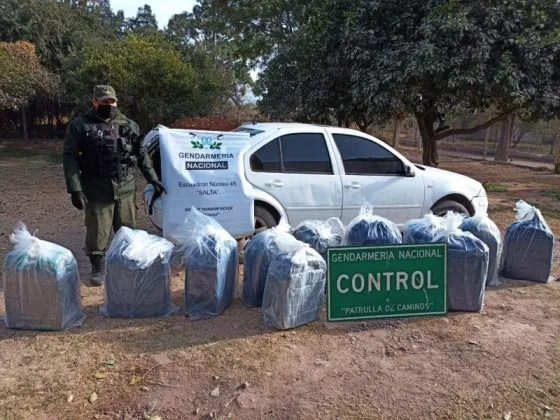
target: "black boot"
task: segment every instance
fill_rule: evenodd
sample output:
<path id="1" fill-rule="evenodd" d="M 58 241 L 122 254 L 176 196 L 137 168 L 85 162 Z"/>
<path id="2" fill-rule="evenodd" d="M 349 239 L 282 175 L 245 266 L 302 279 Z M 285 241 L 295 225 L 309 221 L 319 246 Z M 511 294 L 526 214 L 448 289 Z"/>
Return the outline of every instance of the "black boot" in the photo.
<path id="1" fill-rule="evenodd" d="M 104 257 L 101 255 L 94 255 L 90 257 L 92 269 L 91 279 L 90 281 L 91 287 L 97 287 L 102 286 L 104 279 L 105 270 L 104 263 Z"/>

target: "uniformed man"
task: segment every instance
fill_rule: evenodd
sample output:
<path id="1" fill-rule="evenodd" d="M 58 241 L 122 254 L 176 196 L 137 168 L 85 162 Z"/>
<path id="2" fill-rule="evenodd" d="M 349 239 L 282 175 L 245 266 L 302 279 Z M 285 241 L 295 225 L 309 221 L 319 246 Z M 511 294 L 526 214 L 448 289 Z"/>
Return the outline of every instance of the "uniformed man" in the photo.
<path id="1" fill-rule="evenodd" d="M 146 150 L 142 149 L 138 125 L 118 111 L 115 89 L 107 85 L 99 85 L 94 88 L 92 102 L 93 108 L 73 120 L 69 125 L 64 144 L 64 157 L 63 162 L 67 191 L 71 196 L 71 203 L 79 210 L 84 210 L 86 231 L 85 251 L 90 259 L 92 270 L 91 280 L 85 283 L 90 286 L 99 286 L 103 283 L 104 269 L 104 256 L 112 230 L 116 233 L 122 226 L 136 228 L 136 188 L 134 176 L 134 169 L 137 164 L 148 183 L 153 184 L 156 195 L 165 192 L 163 184 L 159 181 Z"/>

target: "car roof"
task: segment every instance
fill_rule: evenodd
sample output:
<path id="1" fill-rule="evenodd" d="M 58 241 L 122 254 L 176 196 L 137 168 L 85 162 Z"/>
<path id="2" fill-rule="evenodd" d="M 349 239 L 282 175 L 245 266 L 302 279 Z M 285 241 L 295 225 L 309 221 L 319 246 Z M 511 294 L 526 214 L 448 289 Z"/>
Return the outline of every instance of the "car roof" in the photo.
<path id="1" fill-rule="evenodd" d="M 315 124 L 295 123 L 270 122 L 269 122 L 245 122 L 240 126 L 257 129 L 265 131 L 271 131 L 277 129 L 287 128 L 308 127 L 331 127 L 333 126 Z"/>
<path id="2" fill-rule="evenodd" d="M 275 132 L 292 129 L 303 128 L 309 128 L 311 127 L 316 128 L 320 127 L 329 130 L 331 133 L 334 132 L 350 134 L 361 136 L 365 136 L 372 137 L 365 133 L 354 129 L 330 125 L 296 123 L 295 123 L 269 122 L 245 122 L 240 125 L 237 130 L 241 128 L 258 131 L 251 136 L 251 144 L 259 143 L 263 138 L 263 136 L 268 137 L 268 134 Z"/>

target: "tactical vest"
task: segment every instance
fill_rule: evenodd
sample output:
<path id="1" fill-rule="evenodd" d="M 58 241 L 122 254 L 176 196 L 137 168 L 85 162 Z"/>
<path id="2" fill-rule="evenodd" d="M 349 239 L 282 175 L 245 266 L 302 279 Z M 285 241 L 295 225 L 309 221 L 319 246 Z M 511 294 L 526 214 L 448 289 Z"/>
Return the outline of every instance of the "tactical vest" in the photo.
<path id="1" fill-rule="evenodd" d="M 134 173 L 136 162 L 134 139 L 130 127 L 126 124 L 112 123 L 91 123 L 86 128 L 86 138 L 81 151 L 80 166 L 83 173 L 91 176 L 115 178 L 120 181 L 129 175 Z"/>

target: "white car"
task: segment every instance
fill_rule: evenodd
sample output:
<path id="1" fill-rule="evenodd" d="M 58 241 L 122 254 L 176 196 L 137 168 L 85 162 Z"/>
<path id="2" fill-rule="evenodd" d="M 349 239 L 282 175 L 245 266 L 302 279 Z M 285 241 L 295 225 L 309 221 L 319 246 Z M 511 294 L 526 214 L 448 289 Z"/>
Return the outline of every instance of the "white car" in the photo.
<path id="1" fill-rule="evenodd" d="M 339 217 L 346 224 L 357 215 L 364 201 L 371 203 L 376 213 L 402 226 L 408 220 L 421 217 L 429 211 L 441 216 L 450 210 L 465 214 L 486 213 L 488 208 L 487 193 L 478 181 L 459 174 L 412 163 L 397 151 L 376 138 L 355 130 L 337 127 L 290 123 L 245 123 L 234 131 L 249 132 L 252 146 L 245 156 L 245 177 L 254 186 L 256 232 L 275 226 L 283 216 L 294 227 L 305 219 L 325 220 L 331 217 Z M 152 136 L 146 136 L 145 141 L 157 172 L 160 176 L 159 144 Z M 156 209 L 150 217 L 155 226 L 161 226 L 161 212 Z M 151 191 L 149 186 L 145 193 L 145 201 L 149 202 Z"/>

